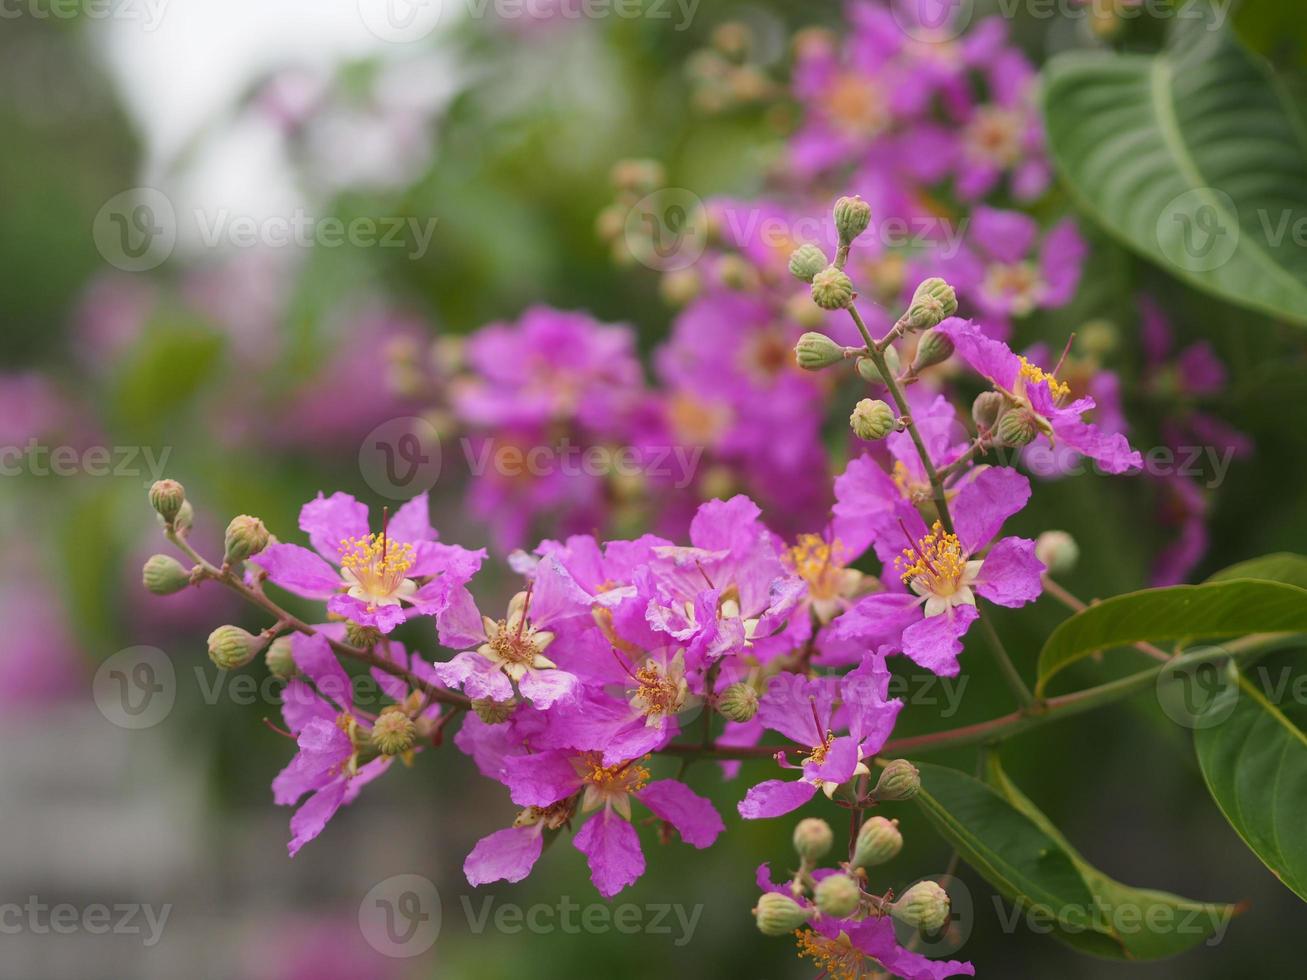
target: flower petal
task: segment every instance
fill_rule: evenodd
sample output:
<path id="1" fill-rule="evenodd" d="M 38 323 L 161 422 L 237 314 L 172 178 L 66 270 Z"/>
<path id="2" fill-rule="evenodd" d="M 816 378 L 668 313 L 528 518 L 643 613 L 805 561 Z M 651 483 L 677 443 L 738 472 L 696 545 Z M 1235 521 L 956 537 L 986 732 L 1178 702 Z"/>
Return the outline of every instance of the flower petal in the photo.
<path id="1" fill-rule="evenodd" d="M 463 869 L 469 885 L 478 886 L 499 880 L 517 882 L 526 878 L 542 853 L 543 835 L 539 826 L 528 827 L 511 827 L 497 831 L 479 840 L 464 862 Z"/>
<path id="2" fill-rule="evenodd" d="M 721 817 L 711 802 L 695 793 L 683 783 L 673 779 L 665 779 L 648 784 L 636 797 L 657 816 L 673 825 L 685 842 L 701 849 L 710 846 L 724 830 L 724 824 Z"/>
<path id="3" fill-rule="evenodd" d="M 811 783 L 800 780 L 767 780 L 752 787 L 736 808 L 745 819 L 756 819 L 780 816 L 793 811 L 808 802 L 817 791 L 817 787 Z"/>
<path id="4" fill-rule="evenodd" d="M 573 838 L 573 845 L 587 856 L 592 881 L 603 896 L 609 898 L 637 880 L 645 871 L 645 861 L 635 829 L 626 821 L 606 807 L 589 820 Z"/>

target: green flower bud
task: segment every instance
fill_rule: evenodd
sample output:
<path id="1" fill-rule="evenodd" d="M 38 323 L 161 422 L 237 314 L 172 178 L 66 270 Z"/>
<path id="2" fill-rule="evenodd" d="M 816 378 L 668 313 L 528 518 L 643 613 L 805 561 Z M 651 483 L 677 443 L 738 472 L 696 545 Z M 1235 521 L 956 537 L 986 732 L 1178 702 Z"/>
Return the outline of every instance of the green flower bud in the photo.
<path id="1" fill-rule="evenodd" d="M 1037 422 L 1031 413 L 1023 408 L 1014 408 L 1004 413 L 999 419 L 996 432 L 999 442 L 1006 446 L 1013 448 L 1024 447 L 1033 441 L 1039 431 Z"/>
<path id="2" fill-rule="evenodd" d="M 716 265 L 716 275 L 722 285 L 734 291 L 745 292 L 756 290 L 761 285 L 761 278 L 756 266 L 739 255 L 729 254 L 722 257 Z"/>
<path id="3" fill-rule="evenodd" d="M 1035 551 L 1036 557 L 1043 563 L 1050 574 L 1063 574 L 1072 570 L 1079 559 L 1079 549 L 1075 540 L 1067 532 L 1058 530 L 1049 530 L 1038 536 Z"/>
<path id="4" fill-rule="evenodd" d="M 182 564 L 172 557 L 161 554 L 155 554 L 144 565 L 142 577 L 145 588 L 153 594 L 162 596 L 171 595 L 181 591 L 191 584 L 190 573 Z"/>
<path id="5" fill-rule="evenodd" d="M 489 699 L 472 699 L 472 706 L 473 710 L 480 720 L 486 724 L 493 725 L 504 723 L 512 715 L 516 707 L 515 702 L 499 702 Z"/>
<path id="6" fill-rule="evenodd" d="M 242 628 L 232 625 L 223 625 L 211 632 L 208 638 L 208 651 L 210 658 L 216 666 L 225 670 L 237 669 L 248 665 L 258 652 L 262 644 L 261 640 Z"/>
<path id="7" fill-rule="evenodd" d="M 821 914 L 837 918 L 843 918 L 852 914 L 858 907 L 861 897 L 861 892 L 857 883 L 849 875 L 835 874 L 823 878 L 817 885 L 814 891 L 814 900 Z"/>
<path id="8" fill-rule="evenodd" d="M 868 228 L 871 218 L 870 205 L 857 195 L 842 197 L 837 201 L 833 209 L 834 219 L 841 246 L 848 246 Z"/>
<path id="9" fill-rule="evenodd" d="M 698 296 L 702 286 L 702 279 L 698 271 L 692 267 L 668 272 L 664 274 L 660 283 L 660 292 L 664 300 L 673 307 L 681 307 L 691 302 Z"/>
<path id="10" fill-rule="evenodd" d="M 816 275 L 830 264 L 825 254 L 816 244 L 807 243 L 800 246 L 792 252 L 789 261 L 789 271 L 796 278 L 805 282 L 811 283 Z"/>
<path id="11" fill-rule="evenodd" d="M 157 481 L 150 487 L 148 495 L 150 504 L 165 522 L 172 523 L 181 509 L 186 500 L 183 486 L 175 480 L 167 479 Z"/>
<path id="12" fill-rule="evenodd" d="M 902 758 L 891 761 L 885 766 L 871 795 L 877 801 L 898 801 L 911 799 L 917 794 L 921 786 L 920 773 L 914 765 Z"/>
<path id="13" fill-rule="evenodd" d="M 376 627 L 362 625 L 352 621 L 347 621 L 345 630 L 346 640 L 350 645 L 364 649 L 369 649 L 379 642 L 382 634 Z"/>
<path id="14" fill-rule="evenodd" d="M 190 530 L 193 524 L 194 514 L 193 508 L 189 500 L 185 500 L 182 504 L 176 515 L 171 522 L 173 529 L 179 534 L 184 535 Z"/>
<path id="15" fill-rule="evenodd" d="M 858 374 L 866 381 L 874 384 L 879 383 L 884 384 L 889 382 L 882 377 L 873 360 L 869 357 L 859 357 L 855 364 Z M 897 376 L 901 367 L 901 360 L 897 351 L 893 346 L 889 346 L 882 354 L 891 376 L 890 380 Z"/>
<path id="16" fill-rule="evenodd" d="M 402 754 L 412 748 L 416 739 L 416 727 L 413 721 L 399 708 L 392 706 L 383 710 L 374 723 L 371 732 L 371 741 L 381 754 L 391 756 Z"/>
<path id="17" fill-rule="evenodd" d="M 932 329 L 926 332 L 920 339 L 911 369 L 914 374 L 945 361 L 952 355 L 955 349 L 954 343 L 950 338 Z"/>
<path id="18" fill-rule="evenodd" d="M 858 438 L 869 441 L 875 441 L 883 438 L 897 427 L 897 416 L 888 404 L 880 400 L 872 399 L 862 399 L 857 404 L 849 419 L 853 432 Z"/>
<path id="19" fill-rule="evenodd" d="M 907 924 L 928 933 L 936 932 L 949 921 L 951 903 L 947 893 L 940 885 L 931 880 L 924 880 L 915 884 L 892 904 L 891 913 L 894 917 Z"/>
<path id="20" fill-rule="evenodd" d="M 265 662 L 271 674 L 278 679 L 284 682 L 288 682 L 299 672 L 292 655 L 291 638 L 287 636 L 281 636 L 272 641 L 264 655 Z"/>
<path id="21" fill-rule="evenodd" d="M 927 329 L 935 326 L 957 312 L 957 302 L 955 290 L 941 278 L 931 277 L 922 282 L 915 291 L 905 318 L 908 328 L 914 330 Z"/>
<path id="22" fill-rule="evenodd" d="M 262 551 L 268 543 L 270 535 L 267 529 L 260 519 L 246 515 L 241 515 L 232 519 L 227 528 L 224 536 L 225 552 L 225 563 L 232 563 L 241 561 Z"/>
<path id="23" fill-rule="evenodd" d="M 987 391 L 980 394 L 973 403 L 971 413 L 978 430 L 983 433 L 993 429 L 1006 403 L 1004 396 L 997 391 Z"/>
<path id="24" fill-rule="evenodd" d="M 853 302 L 854 294 L 852 282 L 843 271 L 832 266 L 824 269 L 817 273 L 812 280 L 811 295 L 814 302 L 823 309 L 832 310 L 847 308 Z"/>
<path id="25" fill-rule="evenodd" d="M 844 358 L 843 348 L 825 335 L 818 332 L 806 332 L 800 338 L 795 348 L 797 362 L 800 368 L 809 371 L 818 371 L 841 362 Z"/>
<path id="26" fill-rule="evenodd" d="M 898 821 L 879 816 L 874 816 L 865 821 L 859 831 L 856 841 L 852 864 L 857 867 L 870 868 L 884 864 L 896 857 L 903 847 L 903 839 L 898 827 Z"/>
<path id="27" fill-rule="evenodd" d="M 780 936 L 793 932 L 808 922 L 812 914 L 811 909 L 805 908 L 786 895 L 776 892 L 767 892 L 760 897 L 753 912 L 758 929 L 763 934 L 769 936 Z"/>
<path id="28" fill-rule="evenodd" d="M 1088 322 L 1080 330 L 1077 335 L 1078 345 L 1086 354 L 1097 357 L 1103 357 L 1115 350 L 1119 343 L 1119 333 L 1115 325 L 1109 321 L 1100 319 Z"/>
<path id="29" fill-rule="evenodd" d="M 750 684 L 739 682 L 728 686 L 722 694 L 717 705 L 719 713 L 731 721 L 739 723 L 750 721 L 757 713 L 759 702 L 758 694 Z"/>
<path id="30" fill-rule="evenodd" d="M 818 818 L 805 818 L 796 825 L 793 834 L 793 845 L 800 858 L 808 862 L 815 862 L 821 859 L 831 850 L 834 840 L 832 829 L 826 821 Z"/>

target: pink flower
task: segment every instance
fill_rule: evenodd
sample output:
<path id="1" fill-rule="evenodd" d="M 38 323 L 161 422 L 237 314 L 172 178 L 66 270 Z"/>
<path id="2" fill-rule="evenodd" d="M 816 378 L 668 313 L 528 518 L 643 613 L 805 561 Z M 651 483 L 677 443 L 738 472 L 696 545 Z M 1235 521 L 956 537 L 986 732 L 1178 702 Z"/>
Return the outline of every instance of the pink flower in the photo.
<path id="1" fill-rule="evenodd" d="M 405 503 L 377 534 L 370 532 L 367 507 L 348 494 L 338 492 L 326 498 L 322 494 L 302 507 L 299 526 L 309 537 L 313 550 L 291 544 L 273 543 L 249 561 L 265 570 L 270 581 L 293 593 L 310 599 L 327 600 L 327 611 L 358 624 L 375 627 L 385 634 L 413 616 L 437 615 L 448 606 L 452 593 L 474 575 L 486 553 L 438 543 L 429 521 L 429 504 L 425 493 Z"/>

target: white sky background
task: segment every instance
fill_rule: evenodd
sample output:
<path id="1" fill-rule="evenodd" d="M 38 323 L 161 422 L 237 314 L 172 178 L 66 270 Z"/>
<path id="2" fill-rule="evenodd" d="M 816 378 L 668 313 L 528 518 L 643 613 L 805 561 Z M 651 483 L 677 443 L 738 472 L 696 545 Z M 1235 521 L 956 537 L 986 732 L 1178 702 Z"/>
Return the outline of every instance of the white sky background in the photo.
<path id="1" fill-rule="evenodd" d="M 412 42 L 386 41 L 369 29 L 363 9 L 403 0 L 117 0 L 118 13 L 92 23 L 109 69 L 146 145 L 141 183 L 164 190 L 180 211 L 198 206 L 211 213 L 218 209 L 255 217 L 286 214 L 303 203 L 279 148 L 278 136 L 270 125 L 249 122 L 223 129 L 221 137 L 203 142 L 204 152 L 188 166 L 184 186 L 167 175 L 167 167 L 196 135 L 225 114 L 252 81 L 278 69 L 299 67 L 327 71 L 344 61 L 375 55 L 401 63 L 432 52 L 432 43 L 462 9 L 462 4 L 428 0 L 439 17 L 428 25 L 417 25 L 427 36 Z M 452 89 L 452 70 L 438 61 L 434 79 L 428 62 L 422 84 L 434 96 Z M 352 149 L 367 153 L 366 138 Z"/>

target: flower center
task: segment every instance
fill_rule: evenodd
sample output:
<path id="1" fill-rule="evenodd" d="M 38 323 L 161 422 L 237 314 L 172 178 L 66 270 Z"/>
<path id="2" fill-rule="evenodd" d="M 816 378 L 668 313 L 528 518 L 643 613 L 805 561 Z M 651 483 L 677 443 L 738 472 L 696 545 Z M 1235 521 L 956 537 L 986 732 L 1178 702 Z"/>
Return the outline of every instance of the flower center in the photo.
<path id="1" fill-rule="evenodd" d="M 687 691 L 684 680 L 675 678 L 665 671 L 655 661 L 649 661 L 635 672 L 634 678 L 638 686 L 629 703 L 638 711 L 648 717 L 663 716 L 674 714 L 683 706 Z"/>
<path id="2" fill-rule="evenodd" d="M 877 135 L 888 125 L 889 114 L 884 94 L 871 80 L 856 74 L 850 73 L 841 76 L 835 83 L 826 100 L 826 106 L 831 116 L 839 127 L 851 135 L 869 137 Z"/>
<path id="3" fill-rule="evenodd" d="M 405 574 L 414 564 L 414 552 L 411 544 L 391 542 L 384 533 L 370 534 L 365 537 L 343 539 L 340 544 L 341 566 L 351 574 L 358 590 L 372 601 L 391 599 L 406 581 Z"/>
<path id="4" fill-rule="evenodd" d="M 1020 376 L 1026 383 L 1031 384 L 1042 382 L 1047 382 L 1050 394 L 1056 402 L 1060 402 L 1070 396 L 1071 390 L 1069 385 L 1056 379 L 1053 374 L 1029 362 L 1023 355 L 1021 360 Z"/>
<path id="5" fill-rule="evenodd" d="M 837 540 L 828 542 L 816 534 L 802 534 L 797 539 L 797 543 L 786 552 L 785 559 L 787 565 L 808 584 L 811 597 L 818 600 L 838 598 L 843 580 L 842 572 L 846 561 L 845 547 Z"/>
<path id="6" fill-rule="evenodd" d="M 808 756 L 807 761 L 815 765 L 820 765 L 824 763 L 835 738 L 834 732 L 828 730 L 825 735 L 823 742 L 819 745 L 814 747 Z"/>
<path id="7" fill-rule="evenodd" d="M 488 639 L 488 644 L 496 656 L 503 662 L 513 664 L 531 664 L 544 646 L 538 643 L 535 626 L 511 623 L 507 620 L 498 620 L 496 634 Z"/>
<path id="8" fill-rule="evenodd" d="M 940 522 L 936 521 L 929 532 L 895 559 L 895 568 L 900 574 L 903 582 L 912 584 L 919 594 L 930 594 L 938 596 L 950 596 L 960 588 L 967 565 L 967 558 L 956 535 L 944 531 Z"/>
<path id="9" fill-rule="evenodd" d="M 833 980 L 854 980 L 871 974 L 863 968 L 868 957 L 853 944 L 847 933 L 841 932 L 837 938 L 830 938 L 811 930 L 795 930 L 799 958 L 811 958 L 817 967 Z"/>
<path id="10" fill-rule="evenodd" d="M 683 444 L 694 446 L 707 446 L 715 444 L 732 421 L 730 409 L 726 405 L 706 403 L 682 391 L 672 397 L 668 406 L 669 421 Z"/>
<path id="11" fill-rule="evenodd" d="M 1021 151 L 1022 116 L 1015 111 L 998 107 L 985 107 L 977 111 L 976 117 L 969 127 L 965 138 L 968 146 L 974 156 L 1003 167 L 1010 167 L 1020 159 Z"/>
<path id="12" fill-rule="evenodd" d="M 994 263 L 987 270 L 983 288 L 991 297 L 1008 300 L 1014 314 L 1021 316 L 1029 314 L 1038 306 L 1045 287 L 1038 270 L 1032 262 L 1023 261 L 1012 263 Z"/>

